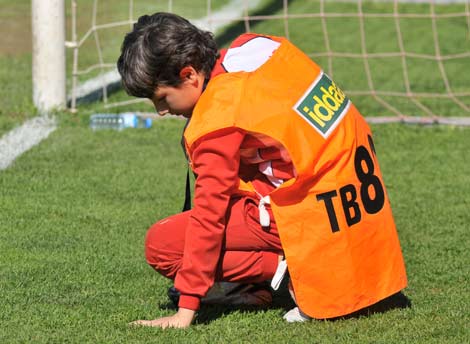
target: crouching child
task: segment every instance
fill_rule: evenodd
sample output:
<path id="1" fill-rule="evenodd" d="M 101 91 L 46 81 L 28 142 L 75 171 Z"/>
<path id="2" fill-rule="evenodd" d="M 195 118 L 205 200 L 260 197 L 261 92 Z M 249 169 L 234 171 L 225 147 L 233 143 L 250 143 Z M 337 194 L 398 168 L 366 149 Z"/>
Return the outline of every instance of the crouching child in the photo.
<path id="1" fill-rule="evenodd" d="M 189 118 L 184 134 L 184 146 L 196 179 L 193 209 L 159 221 L 148 230 L 145 250 L 148 263 L 161 274 L 173 280 L 178 296 L 178 312 L 172 316 L 151 320 L 139 320 L 136 324 L 164 327 L 187 327 L 193 322 L 201 301 L 215 283 L 225 282 L 256 285 L 269 280 L 275 288 L 288 268 L 292 294 L 297 305 L 285 318 L 290 321 L 301 321 L 311 318 L 324 319 L 347 315 L 374 304 L 402 290 L 407 284 L 404 263 L 388 197 L 374 147 L 371 130 L 355 106 L 336 83 L 314 62 L 285 38 L 247 33 L 236 38 L 227 49 L 219 50 L 211 33 L 199 29 L 183 18 L 168 12 L 141 17 L 124 39 L 118 65 L 124 87 L 130 95 L 151 99 L 159 115 L 172 114 Z M 261 297 L 260 304 L 270 303 L 270 297 Z"/>

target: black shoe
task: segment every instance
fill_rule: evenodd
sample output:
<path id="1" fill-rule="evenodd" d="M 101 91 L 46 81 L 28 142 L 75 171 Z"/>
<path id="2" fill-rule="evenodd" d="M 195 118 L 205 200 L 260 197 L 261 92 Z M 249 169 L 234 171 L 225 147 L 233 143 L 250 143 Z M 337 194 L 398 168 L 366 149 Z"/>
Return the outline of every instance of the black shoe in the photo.
<path id="1" fill-rule="evenodd" d="M 169 298 L 175 307 L 178 307 L 179 300 L 180 296 L 180 292 L 173 286 L 169 288 L 167 294 Z"/>
<path id="2" fill-rule="evenodd" d="M 246 305 L 264 307 L 269 306 L 272 301 L 272 294 L 271 289 L 268 283 L 245 284 L 228 282 L 216 282 L 212 288 L 210 289 L 205 297 L 201 299 L 201 303 L 206 304 L 220 304 L 236 306 Z M 177 307 L 179 302 L 180 292 L 173 286 L 168 289 L 168 296 L 172 303 Z"/>

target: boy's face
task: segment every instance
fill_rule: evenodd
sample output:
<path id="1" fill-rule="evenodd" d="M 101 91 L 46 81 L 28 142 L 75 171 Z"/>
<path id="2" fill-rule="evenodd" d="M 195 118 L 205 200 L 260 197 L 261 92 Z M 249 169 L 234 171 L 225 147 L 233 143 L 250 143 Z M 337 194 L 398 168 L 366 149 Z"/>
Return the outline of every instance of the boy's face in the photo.
<path id="1" fill-rule="evenodd" d="M 192 66 L 182 68 L 180 75 L 182 82 L 177 86 L 159 86 L 155 91 L 152 100 L 158 114 L 162 116 L 166 114 L 180 115 L 189 118 L 202 92 L 202 88 L 204 83 L 204 76 L 202 73 L 198 73 Z"/>

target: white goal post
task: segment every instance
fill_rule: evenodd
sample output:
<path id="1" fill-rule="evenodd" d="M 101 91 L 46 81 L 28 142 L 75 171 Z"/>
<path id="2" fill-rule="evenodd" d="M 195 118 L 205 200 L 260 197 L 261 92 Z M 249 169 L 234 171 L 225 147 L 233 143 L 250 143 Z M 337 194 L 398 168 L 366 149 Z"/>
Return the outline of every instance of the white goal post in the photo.
<path id="1" fill-rule="evenodd" d="M 33 54 L 32 58 L 33 72 L 33 100 L 36 107 L 41 114 L 49 113 L 51 110 L 65 108 L 66 102 L 66 78 L 65 55 L 65 13 L 64 0 L 32 0 L 32 12 Z"/>

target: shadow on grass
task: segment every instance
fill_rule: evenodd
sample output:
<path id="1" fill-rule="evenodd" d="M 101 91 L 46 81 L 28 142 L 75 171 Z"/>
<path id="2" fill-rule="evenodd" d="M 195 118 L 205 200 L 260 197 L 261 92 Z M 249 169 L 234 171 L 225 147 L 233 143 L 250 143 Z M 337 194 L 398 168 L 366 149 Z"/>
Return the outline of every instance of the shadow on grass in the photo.
<path id="1" fill-rule="evenodd" d="M 232 42 L 236 38 L 240 35 L 246 32 L 245 21 L 239 21 L 232 24 L 223 29 L 223 32 L 217 35 L 216 40 L 219 47 L 222 47 L 227 44 Z M 261 7 L 254 11 L 250 13 L 250 16 L 259 16 L 269 14 L 274 14 L 278 12 L 283 10 L 283 1 L 274 0 L 265 4 Z M 264 20 L 250 20 L 250 26 L 252 22 L 258 23 Z M 290 5 L 296 0 L 290 0 L 288 5 Z"/>
<path id="2" fill-rule="evenodd" d="M 343 316 L 335 318 L 329 319 L 328 320 L 334 321 L 346 319 L 357 318 L 371 315 L 380 313 L 384 313 L 396 309 L 401 309 L 410 308 L 412 305 L 411 300 L 405 295 L 401 292 L 398 292 L 368 307 L 362 309 L 350 314 Z"/>
<path id="3" fill-rule="evenodd" d="M 219 318 L 234 312 L 243 313 L 253 313 L 261 311 L 276 309 L 283 313 L 296 306 L 289 294 L 286 283 L 283 283 L 278 291 L 274 292 L 272 296 L 272 303 L 264 306 L 246 305 L 234 305 L 218 303 L 202 303 L 196 319 L 195 324 L 207 324 Z M 169 300 L 166 302 L 158 305 L 159 309 L 171 310 L 177 310 L 177 306 L 178 300 L 175 296 L 174 292 L 171 287 L 169 290 Z"/>
<path id="4" fill-rule="evenodd" d="M 207 324 L 221 317 L 234 312 L 242 313 L 254 313 L 269 310 L 277 310 L 283 313 L 296 306 L 285 287 L 277 292 L 273 293 L 273 300 L 271 304 L 267 306 L 256 306 L 242 305 L 236 306 L 228 305 L 219 305 L 215 304 L 211 305 L 203 305 L 199 312 L 196 320 L 196 324 Z"/>
<path id="5" fill-rule="evenodd" d="M 284 313 L 296 306 L 289 294 L 287 284 L 283 282 L 279 290 L 273 293 L 272 304 L 265 306 L 239 305 L 211 304 L 202 304 L 195 322 L 195 324 L 208 324 L 219 318 L 234 312 L 243 313 L 251 313 L 268 310 L 278 310 Z M 350 314 L 334 318 L 323 319 L 329 321 L 334 321 L 352 319 L 369 316 L 374 314 L 383 313 L 396 309 L 403 309 L 411 307 L 411 300 L 400 291 L 377 303 Z M 167 303 L 157 305 L 161 309 L 166 309 L 177 310 L 177 300 L 171 302 L 170 299 Z M 289 280 L 284 278 L 284 281 Z"/>

